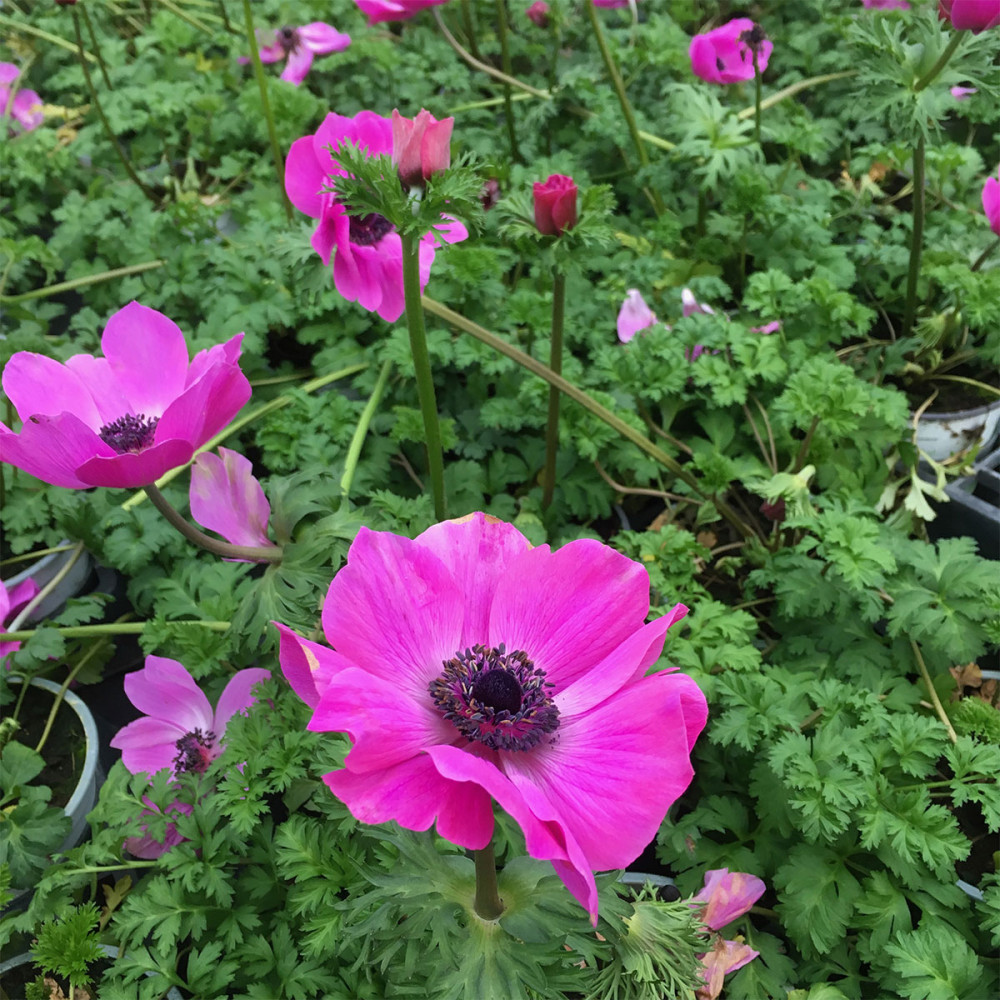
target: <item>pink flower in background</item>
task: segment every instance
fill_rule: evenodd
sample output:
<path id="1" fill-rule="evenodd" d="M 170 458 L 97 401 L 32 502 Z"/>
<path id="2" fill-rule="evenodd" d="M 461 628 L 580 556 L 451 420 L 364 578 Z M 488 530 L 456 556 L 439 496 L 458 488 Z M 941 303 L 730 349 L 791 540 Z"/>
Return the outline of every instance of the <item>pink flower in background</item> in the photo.
<path id="1" fill-rule="evenodd" d="M 704 967 L 703 974 L 705 985 L 696 990 L 695 997 L 699 1000 L 715 1000 L 722 992 L 725 976 L 741 968 L 757 957 L 760 953 L 741 942 L 723 940 L 720 935 L 715 935 L 711 951 L 699 956 Z"/>
<path id="2" fill-rule="evenodd" d="M 39 591 L 38 585 L 33 579 L 29 578 L 9 588 L 0 580 L 0 631 L 7 631 L 10 624 Z M 8 654 L 15 652 L 22 644 L 18 641 L 0 642 L 0 662 L 5 664 Z"/>
<path id="3" fill-rule="evenodd" d="M 187 463 L 197 449 L 227 424 L 251 396 L 251 387 L 239 367 L 242 333 L 189 359 L 183 334 L 175 323 L 160 313 L 134 301 L 110 317 L 101 339 L 104 356 L 74 355 L 64 364 L 29 351 L 13 354 L 3 371 L 2 386 L 23 423 L 19 435 L 0 423 L 1 459 L 48 483 L 67 488 L 108 487 L 135 488 L 152 483 L 170 469 Z"/>
<path id="4" fill-rule="evenodd" d="M 543 0 L 536 0 L 527 9 L 525 13 L 529 20 L 538 27 L 545 28 L 549 25 L 549 4 Z"/>
<path id="5" fill-rule="evenodd" d="M 398 110 L 393 110 L 391 119 L 392 137 L 392 161 L 397 167 L 401 182 L 406 187 L 422 186 L 432 175 L 450 167 L 450 145 L 454 119 L 450 117 L 439 121 L 427 111 L 422 109 L 414 119 L 408 119 L 399 114 Z"/>
<path id="6" fill-rule="evenodd" d="M 965 100 L 972 95 L 978 93 L 978 89 L 972 87 L 954 86 L 950 88 L 950 93 L 953 98 L 958 101 Z"/>
<path id="7" fill-rule="evenodd" d="M 301 211 L 320 222 L 312 237 L 312 245 L 327 266 L 333 257 L 334 284 L 342 296 L 392 322 L 401 316 L 404 308 L 401 241 L 392 224 L 382 216 L 373 213 L 349 215 L 330 190 L 335 177 L 347 175 L 329 151 L 348 141 L 366 150 L 370 156 L 391 155 L 393 150 L 393 134 L 390 120 L 364 110 L 352 118 L 330 113 L 315 134 L 295 140 L 286 160 L 285 184 L 290 200 Z M 443 216 L 442 222 L 422 237 L 419 249 L 420 282 L 421 292 L 425 288 L 437 248 L 444 242 L 453 243 L 466 239 L 469 233 L 461 223 Z"/>
<path id="8" fill-rule="evenodd" d="M 423 10 L 430 7 L 440 5 L 448 0 L 354 0 L 359 10 L 367 16 L 369 25 L 387 21 L 405 20 L 411 18 Z"/>
<path id="9" fill-rule="evenodd" d="M 535 182 L 533 187 L 535 220 L 538 231 L 544 235 L 561 236 L 565 231 L 573 228 L 577 222 L 577 186 L 571 177 L 556 174 L 549 176 L 545 182 Z"/>
<path id="10" fill-rule="evenodd" d="M 259 483 L 252 473 L 252 463 L 239 453 L 220 447 L 217 454 L 205 453 L 199 454 L 192 465 L 189 496 L 190 514 L 202 526 L 217 533 L 234 545 L 257 547 L 273 547 L 266 531 L 271 508 Z"/>
<path id="11" fill-rule="evenodd" d="M 691 289 L 685 288 L 682 291 L 682 313 L 684 317 L 696 314 L 714 315 L 715 311 L 709 306 L 698 303 Z M 695 344 L 693 348 L 685 349 L 685 358 L 689 361 L 694 361 L 707 350 L 704 346 Z"/>
<path id="12" fill-rule="evenodd" d="M 594 6 L 600 8 L 620 8 L 629 6 L 629 0 L 593 0 Z"/>
<path id="13" fill-rule="evenodd" d="M 868 9 L 886 10 L 901 9 L 909 9 L 910 7 L 908 0 L 862 0 L 864 7 Z"/>
<path id="14" fill-rule="evenodd" d="M 1000 236 L 1000 182 L 999 178 L 989 177 L 985 183 L 982 193 L 982 205 L 991 229 L 996 235 Z M 997 175 L 1000 177 L 1000 170 Z"/>
<path id="15" fill-rule="evenodd" d="M 1000 25 L 1000 2 L 996 0 L 939 0 L 939 17 L 943 20 L 949 20 L 956 30 L 968 30 L 976 34 Z"/>
<path id="16" fill-rule="evenodd" d="M 167 822 L 163 840 L 157 840 L 149 832 L 148 824 L 142 822 L 142 818 L 158 814 L 162 811 L 145 795 L 142 800 L 147 806 L 141 814 L 138 823 L 141 833 L 124 839 L 124 848 L 138 858 L 152 860 L 160 857 L 171 849 L 187 839 L 180 834 L 173 822 Z M 168 814 L 173 813 L 191 814 L 192 806 L 175 800 L 168 808 Z"/>
<path id="17" fill-rule="evenodd" d="M 754 49 L 757 53 L 758 66 L 761 73 L 767 68 L 769 57 L 773 50 L 773 43 L 766 38 L 761 28 L 748 18 L 736 18 L 717 28 L 693 38 L 688 49 L 693 73 L 708 82 L 724 84 L 754 79 Z"/>
<path id="18" fill-rule="evenodd" d="M 311 68 L 314 57 L 344 50 L 351 44 L 350 36 L 338 31 L 330 25 L 322 22 L 314 22 L 297 28 L 287 26 L 269 33 L 258 32 L 259 41 L 269 40 L 259 48 L 261 62 L 272 63 L 288 59 L 280 78 L 299 86 Z M 250 61 L 248 57 L 240 57 L 239 62 L 244 65 Z"/>
<path id="19" fill-rule="evenodd" d="M 658 319 L 645 302 L 640 292 L 636 289 L 629 289 L 618 315 L 617 322 L 617 329 L 618 339 L 623 343 L 627 343 L 634 337 L 636 333 L 656 323 Z"/>
<path id="20" fill-rule="evenodd" d="M 628 866 L 654 837 L 668 809 L 691 781 L 690 751 L 707 718 L 706 700 L 691 678 L 671 670 L 645 675 L 659 657 L 667 628 L 687 613 L 681 604 L 648 625 L 649 579 L 644 567 L 594 539 L 572 541 L 554 553 L 545 545 L 533 548 L 514 527 L 480 513 L 433 526 L 414 539 L 362 528 L 350 548 L 347 564 L 332 581 L 322 612 L 323 631 L 333 650 L 300 638 L 282 625 L 279 658 L 290 684 L 314 710 L 309 730 L 349 733 L 352 744 L 343 768 L 323 778 L 359 821 L 374 824 L 394 820 L 407 829 L 426 830 L 436 822 L 439 835 L 467 849 L 482 849 L 492 840 L 494 799 L 522 826 L 529 855 L 548 860 L 596 924 L 597 896 L 593 871 Z"/>
<path id="21" fill-rule="evenodd" d="M 270 677 L 269 671 L 259 668 L 250 668 L 238 671 L 227 684 L 214 711 L 207 698 L 185 667 L 175 660 L 151 655 L 146 657 L 144 668 L 126 675 L 124 681 L 125 692 L 134 706 L 145 714 L 119 731 L 111 741 L 111 746 L 122 751 L 122 761 L 131 774 L 145 773 L 154 774 L 164 768 L 170 768 L 172 776 L 185 771 L 203 772 L 221 752 L 220 742 L 230 719 L 233 715 L 250 707 L 256 699 L 251 692 L 253 686 Z"/>
<path id="22" fill-rule="evenodd" d="M 8 117 L 25 131 L 30 131 L 38 127 L 44 119 L 41 97 L 34 91 L 27 89 L 14 89 L 13 85 L 20 75 L 20 69 L 12 63 L 0 63 L 0 118 Z M 16 130 L 10 123 L 7 131 L 12 135 Z"/>

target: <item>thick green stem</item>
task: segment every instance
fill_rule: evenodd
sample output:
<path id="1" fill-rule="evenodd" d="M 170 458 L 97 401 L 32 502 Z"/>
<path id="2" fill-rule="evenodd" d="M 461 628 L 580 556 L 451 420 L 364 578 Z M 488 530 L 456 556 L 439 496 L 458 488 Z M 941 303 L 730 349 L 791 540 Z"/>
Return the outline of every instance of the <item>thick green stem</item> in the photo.
<path id="1" fill-rule="evenodd" d="M 901 330 L 901 337 L 908 337 L 911 331 L 916 309 L 916 300 L 922 250 L 925 210 L 925 161 L 926 139 L 922 133 L 913 154 L 913 204 L 910 252 L 903 320 Z"/>
<path id="2" fill-rule="evenodd" d="M 421 298 L 419 274 L 419 241 L 411 235 L 401 235 L 403 280 L 405 308 L 419 401 L 424 424 L 429 471 L 436 519 L 440 522 L 447 517 L 444 483 L 443 454 L 433 377 L 427 345 Z"/>
<path id="3" fill-rule="evenodd" d="M 493 844 L 491 842 L 485 849 L 473 851 L 476 877 L 474 908 L 477 915 L 484 920 L 497 920 L 504 911 L 504 906 L 499 894 Z"/>
<path id="4" fill-rule="evenodd" d="M 392 365 L 391 360 L 386 360 L 382 366 L 374 389 L 362 413 L 350 443 L 340 484 L 342 496 L 346 502 L 349 495 L 353 479 L 367 432 L 383 392 L 391 371 Z"/>
<path id="5" fill-rule="evenodd" d="M 625 90 L 624 82 L 607 44 L 594 3 L 588 0 L 586 4 L 593 32 L 609 77 L 616 93 L 641 167 L 645 168 L 649 166 L 649 157 L 637 125 L 633 111 Z M 657 190 L 643 188 L 657 214 L 661 216 L 666 209 Z"/>
<path id="6" fill-rule="evenodd" d="M 914 93 L 918 93 L 927 87 L 939 74 L 947 64 L 964 39 L 964 31 L 956 31 L 952 36 L 947 45 L 934 65 L 914 86 Z"/>
<path id="7" fill-rule="evenodd" d="M 508 30 L 505 6 L 505 0 L 496 0 L 496 4 L 498 35 L 501 49 L 501 62 L 505 76 L 511 77 L 511 61 L 508 42 Z M 504 106 L 506 126 L 512 159 L 516 162 L 521 163 L 523 159 L 520 153 L 517 140 L 510 84 L 504 83 Z"/>
<path id="8" fill-rule="evenodd" d="M 161 259 L 110 270 L 59 283 L 16 295 L 10 296 L 0 295 L 0 301 L 9 304 L 13 304 L 38 298 L 59 294 L 66 291 L 113 279 L 143 272 L 163 266 L 165 262 Z"/>
<path id="9" fill-rule="evenodd" d="M 104 82 L 108 90 L 113 89 L 103 56 L 88 13 L 86 3 L 79 6 L 93 47 L 94 54 L 97 58 Z"/>
<path id="10" fill-rule="evenodd" d="M 261 60 L 255 32 L 250 0 L 243 0 L 243 8 L 247 35 L 251 53 L 251 59 L 261 96 L 262 107 L 267 125 L 276 172 L 286 214 L 289 222 L 294 221 L 294 211 L 285 189 L 284 176 L 284 163 L 270 107 L 267 89 L 267 81 Z"/>
<path id="11" fill-rule="evenodd" d="M 471 335 L 557 388 L 565 395 L 582 406 L 648 455 L 671 471 L 676 477 L 687 484 L 698 496 L 714 505 L 719 514 L 733 526 L 743 537 L 751 537 L 755 533 L 724 500 L 705 492 L 696 478 L 669 455 L 619 417 L 604 407 L 585 392 L 559 375 L 552 372 L 549 367 L 482 327 L 425 295 L 422 301 L 424 309 Z"/>
<path id="12" fill-rule="evenodd" d="M 211 537 L 187 521 L 166 499 L 159 489 L 151 484 L 143 488 L 154 506 L 166 519 L 175 528 L 191 542 L 223 558 L 245 560 L 257 562 L 280 563 L 283 551 L 280 546 L 259 547 L 234 545 Z"/>
<path id="13" fill-rule="evenodd" d="M 85 53 L 80 26 L 80 19 L 75 5 L 71 9 L 77 45 L 78 56 L 89 94 L 107 135 L 120 161 L 131 179 L 153 205 L 158 205 L 158 200 L 151 190 L 141 180 L 133 167 L 105 115 L 91 76 Z"/>
<path id="14" fill-rule="evenodd" d="M 547 509 L 552 501 L 554 492 L 559 431 L 560 390 L 555 386 L 550 384 L 546 436 L 546 452 L 543 479 L 543 491 L 542 506 Z M 549 367 L 554 374 L 560 375 L 562 370 L 563 334 L 565 303 L 565 274 L 555 269 L 553 279 L 553 291 L 550 358 Z"/>

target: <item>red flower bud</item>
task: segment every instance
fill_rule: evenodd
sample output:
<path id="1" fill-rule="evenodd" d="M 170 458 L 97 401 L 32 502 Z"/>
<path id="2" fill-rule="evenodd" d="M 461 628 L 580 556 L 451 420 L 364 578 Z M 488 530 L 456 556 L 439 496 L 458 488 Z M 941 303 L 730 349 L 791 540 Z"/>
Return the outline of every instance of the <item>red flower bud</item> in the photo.
<path id="1" fill-rule="evenodd" d="M 392 116 L 393 162 L 397 167 L 401 182 L 406 187 L 422 186 L 433 174 L 450 167 L 450 144 L 454 118 L 450 117 L 439 121 L 426 110 L 421 110 L 415 119 L 407 119 L 393 109 Z"/>
<path id="2" fill-rule="evenodd" d="M 975 34 L 1000 25 L 1000 3 L 996 0 L 939 0 L 939 18 L 950 21 L 953 28 L 960 30 L 969 30 Z"/>
<path id="3" fill-rule="evenodd" d="M 549 23 L 549 4 L 543 0 L 537 0 L 526 9 L 526 15 L 537 27 L 546 28 Z"/>
<path id="4" fill-rule="evenodd" d="M 549 177 L 544 183 L 534 182 L 534 211 L 536 226 L 543 235 L 559 236 L 576 225 L 577 219 L 577 186 L 571 177 L 556 174 Z"/>

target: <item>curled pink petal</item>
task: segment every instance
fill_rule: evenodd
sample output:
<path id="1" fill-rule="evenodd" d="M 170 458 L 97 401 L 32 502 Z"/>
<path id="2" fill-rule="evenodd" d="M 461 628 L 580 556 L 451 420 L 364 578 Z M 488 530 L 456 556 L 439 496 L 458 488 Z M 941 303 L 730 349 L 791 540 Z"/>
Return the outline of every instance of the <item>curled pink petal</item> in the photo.
<path id="1" fill-rule="evenodd" d="M 267 534 L 270 506 L 259 483 L 252 473 L 252 465 L 248 459 L 232 450 L 220 447 L 217 455 L 208 452 L 200 454 L 192 465 L 189 496 L 190 511 L 194 519 L 204 527 L 217 533 L 234 545 L 257 547 L 272 546 Z"/>
<path id="2" fill-rule="evenodd" d="M 717 936 L 711 951 L 701 956 L 705 985 L 696 991 L 697 1000 L 714 1000 L 721 995 L 725 974 L 739 970 L 760 954 L 744 943 L 724 940 Z"/>
<path id="3" fill-rule="evenodd" d="M 706 871 L 704 888 L 692 898 L 692 902 L 706 904 L 701 920 L 712 930 L 719 930 L 747 912 L 766 890 L 765 882 L 755 876 L 740 872 L 730 873 L 728 868 Z"/>

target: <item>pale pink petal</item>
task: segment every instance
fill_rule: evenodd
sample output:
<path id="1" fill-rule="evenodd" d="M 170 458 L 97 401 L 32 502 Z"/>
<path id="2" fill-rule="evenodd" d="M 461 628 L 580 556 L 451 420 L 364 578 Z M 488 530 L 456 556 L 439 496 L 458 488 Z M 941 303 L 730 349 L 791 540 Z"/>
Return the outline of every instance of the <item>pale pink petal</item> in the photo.
<path id="1" fill-rule="evenodd" d="M 687 317 L 693 314 L 703 314 L 714 315 L 714 309 L 706 305 L 700 304 L 696 299 L 692 291 L 688 288 L 682 289 L 682 300 L 683 316 Z"/>
<path id="2" fill-rule="evenodd" d="M 750 332 L 755 332 L 764 335 L 770 335 L 780 330 L 782 326 L 781 321 L 772 321 L 762 326 L 750 328 Z"/>
<path id="3" fill-rule="evenodd" d="M 16 352 L 9 360 L 3 369 L 2 382 L 3 391 L 14 406 L 22 421 L 26 421 L 33 415 L 57 416 L 68 412 L 95 431 L 100 429 L 104 423 L 89 387 L 74 370 L 46 356 L 30 352 Z"/>
<path id="4" fill-rule="evenodd" d="M 730 873 L 728 868 L 706 871 L 704 888 L 692 898 L 692 902 L 706 904 L 701 920 L 712 930 L 719 930 L 747 912 L 765 891 L 766 887 L 763 881 L 755 876 L 740 872 Z"/>
<path id="5" fill-rule="evenodd" d="M 657 318 L 647 305 L 638 289 L 629 289 L 617 318 L 617 333 L 619 341 L 626 343 L 630 341 L 636 333 L 656 323 Z"/>
<path id="6" fill-rule="evenodd" d="M 258 51 L 262 63 L 268 64 L 280 61 L 285 58 L 285 48 L 276 40 L 273 44 L 259 46 Z M 249 62 L 249 59 L 244 58 L 240 61 Z"/>
<path id="7" fill-rule="evenodd" d="M 144 668 L 126 675 L 124 681 L 125 692 L 134 706 L 153 719 L 170 723 L 186 734 L 200 728 L 205 733 L 212 730 L 213 712 L 208 699 L 183 665 L 172 659 L 150 655 L 146 657 Z"/>
<path id="8" fill-rule="evenodd" d="M 231 717 L 238 712 L 248 709 L 257 700 L 251 691 L 254 686 L 270 678 L 270 671 L 262 668 L 247 668 L 239 671 L 228 681 L 218 701 L 214 714 L 212 729 L 217 737 L 222 735 Z"/>
<path id="9" fill-rule="evenodd" d="M 282 73 L 280 78 L 297 86 L 301 84 L 311 68 L 314 56 L 313 52 L 307 47 L 303 45 L 296 48 L 289 54 L 286 66 Z"/>
<path id="10" fill-rule="evenodd" d="M 57 417 L 41 416 L 29 417 L 19 434 L 15 434 L 0 422 L 0 459 L 19 468 L 45 482 L 65 488 L 86 488 L 94 484 L 81 474 L 81 467 L 95 455 L 116 456 L 112 449 L 101 440 L 94 431 L 87 427 L 73 414 L 65 413 Z"/>
<path id="11" fill-rule="evenodd" d="M 189 388 L 206 375 L 219 369 L 237 365 L 241 355 L 244 333 L 240 332 L 224 343 L 214 345 L 206 350 L 199 351 L 191 361 L 185 377 L 184 387 Z"/>
<path id="12" fill-rule="evenodd" d="M 9 84 L 15 81 L 20 74 L 20 70 L 15 64 L 7 62 L 0 62 L 0 84 Z"/>
<path id="13" fill-rule="evenodd" d="M 12 116 L 21 124 L 24 129 L 29 131 L 38 127 L 44 120 L 43 103 L 40 97 L 35 91 L 22 89 L 15 96 L 11 109 Z"/>
<path id="14" fill-rule="evenodd" d="M 700 957 L 705 968 L 703 974 L 706 985 L 696 991 L 697 1000 L 714 1000 L 721 995 L 725 974 L 742 968 L 760 954 L 743 943 L 722 940 L 718 937 L 714 942 L 712 951 Z"/>
<path id="15" fill-rule="evenodd" d="M 192 517 L 202 526 L 217 533 L 234 545 L 264 547 L 272 545 L 266 531 L 271 508 L 258 481 L 253 475 L 251 462 L 243 456 L 229 449 L 219 447 L 219 454 L 202 453 L 194 461 L 191 472 L 189 502 Z"/>
<path id="16" fill-rule="evenodd" d="M 341 671 L 354 666 L 350 661 L 330 648 L 302 638 L 283 625 L 273 622 L 279 631 L 279 658 L 283 673 L 297 695 L 313 709 L 318 705 L 321 695 L 331 678 Z"/>
<path id="17" fill-rule="evenodd" d="M 350 35 L 340 32 L 330 25 L 322 22 L 313 22 L 297 29 L 299 39 L 307 45 L 315 54 L 322 55 L 344 50 L 350 45 L 351 41 Z"/>
<path id="18" fill-rule="evenodd" d="M 164 768 L 172 768 L 178 753 L 176 743 L 189 731 L 171 722 L 144 716 L 123 727 L 110 741 L 111 746 L 122 751 L 122 760 L 127 770 L 134 775 L 143 772 L 154 774 Z"/>

